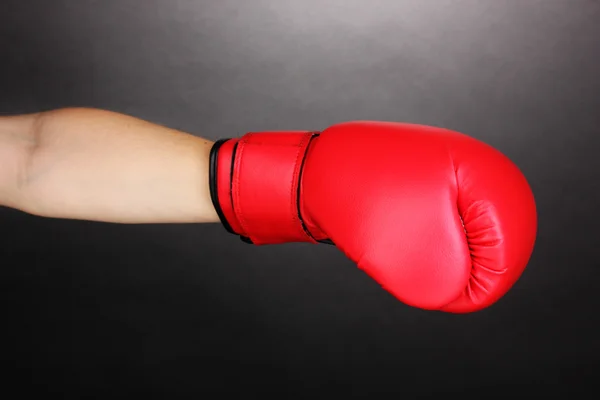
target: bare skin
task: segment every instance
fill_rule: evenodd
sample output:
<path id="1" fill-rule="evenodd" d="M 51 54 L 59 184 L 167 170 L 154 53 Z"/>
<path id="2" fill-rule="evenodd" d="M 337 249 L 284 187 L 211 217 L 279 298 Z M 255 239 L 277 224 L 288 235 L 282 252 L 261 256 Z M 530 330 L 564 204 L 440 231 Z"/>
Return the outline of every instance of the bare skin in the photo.
<path id="1" fill-rule="evenodd" d="M 97 109 L 79 108 L 68 108 L 33 114 L 0 117 L 0 205 L 43 217 L 73 219 L 119 223 L 206 223 L 219 221 L 211 201 L 208 183 L 209 153 L 213 143 L 209 140 L 126 115 Z"/>

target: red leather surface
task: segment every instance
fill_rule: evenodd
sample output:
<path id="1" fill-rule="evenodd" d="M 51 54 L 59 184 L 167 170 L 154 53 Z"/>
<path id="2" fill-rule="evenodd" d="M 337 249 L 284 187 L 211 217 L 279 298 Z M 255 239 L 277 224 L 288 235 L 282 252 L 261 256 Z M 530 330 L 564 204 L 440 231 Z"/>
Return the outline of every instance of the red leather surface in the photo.
<path id="1" fill-rule="evenodd" d="M 329 128 L 311 142 L 302 171 L 300 204 L 301 214 L 308 230 L 317 239 L 328 238 L 363 270 L 402 302 L 415 307 L 452 312 L 471 312 L 490 306 L 509 290 L 522 273 L 533 250 L 537 226 L 536 211 L 533 195 L 523 175 L 509 159 L 488 145 L 462 134 L 442 129 L 417 125 L 363 121 L 339 124 Z M 247 235 L 260 244 L 277 243 L 284 241 L 313 241 L 297 233 L 298 221 L 279 209 L 286 195 L 295 196 L 288 180 L 290 176 L 296 176 L 298 157 L 291 157 L 285 147 L 275 144 L 284 141 L 281 133 L 253 133 L 248 142 L 262 143 L 252 151 L 236 155 L 236 178 L 231 187 L 240 186 L 239 195 L 234 197 L 234 213 L 239 221 L 240 210 L 235 203 L 244 204 L 242 211 L 244 220 L 252 220 L 252 224 L 243 224 L 239 233 Z"/>
<path id="2" fill-rule="evenodd" d="M 298 197 L 298 189 L 302 164 L 313 133 L 309 132 L 269 132 L 257 134 L 248 133 L 239 140 L 235 154 L 234 167 L 230 188 L 236 217 L 242 232 L 256 244 L 275 244 L 289 242 L 314 242 L 302 226 L 299 216 Z"/>

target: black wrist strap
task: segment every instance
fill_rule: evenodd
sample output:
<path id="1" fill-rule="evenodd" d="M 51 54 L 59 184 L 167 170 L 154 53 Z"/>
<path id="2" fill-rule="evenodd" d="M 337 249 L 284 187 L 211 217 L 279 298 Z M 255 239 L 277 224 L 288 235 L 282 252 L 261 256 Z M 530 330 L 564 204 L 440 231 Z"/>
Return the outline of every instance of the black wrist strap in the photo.
<path id="1" fill-rule="evenodd" d="M 218 151 L 223 144 L 230 139 L 221 139 L 215 142 L 210 150 L 209 163 L 209 187 L 211 199 L 216 212 L 223 226 L 229 233 L 236 234 L 231 227 L 225 217 L 219 202 L 217 186 Z"/>

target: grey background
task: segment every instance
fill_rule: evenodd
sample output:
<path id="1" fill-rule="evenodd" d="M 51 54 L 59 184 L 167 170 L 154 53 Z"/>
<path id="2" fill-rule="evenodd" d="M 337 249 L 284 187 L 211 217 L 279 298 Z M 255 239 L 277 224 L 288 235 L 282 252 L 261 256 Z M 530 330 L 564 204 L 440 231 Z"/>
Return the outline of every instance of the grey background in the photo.
<path id="1" fill-rule="evenodd" d="M 441 126 L 468 133 L 500 149 L 518 164 L 534 189 L 539 211 L 539 237 L 530 265 L 513 290 L 495 306 L 477 314 L 458 316 L 417 310 L 402 305 L 376 285 L 333 247 L 296 244 L 262 247 L 247 246 L 217 225 L 165 225 L 129 226 L 38 218 L 1 207 L 0 287 L 3 320 L 0 355 L 8 372 L 1 377 L 6 388 L 78 398 L 111 398 L 144 394 L 160 398 L 198 396 L 211 392 L 249 396 L 274 390 L 286 397 L 354 396 L 386 393 L 407 398 L 461 395 L 579 390 L 595 382 L 599 365 L 597 228 L 599 221 L 600 2 L 591 0 L 278 1 L 274 0 L 224 1 L 159 0 L 57 1 L 1 0 L 0 5 L 0 114 L 24 113 L 68 106 L 98 107 L 122 112 L 212 139 L 238 136 L 249 130 L 321 129 L 340 121 L 356 119 L 403 121 Z"/>

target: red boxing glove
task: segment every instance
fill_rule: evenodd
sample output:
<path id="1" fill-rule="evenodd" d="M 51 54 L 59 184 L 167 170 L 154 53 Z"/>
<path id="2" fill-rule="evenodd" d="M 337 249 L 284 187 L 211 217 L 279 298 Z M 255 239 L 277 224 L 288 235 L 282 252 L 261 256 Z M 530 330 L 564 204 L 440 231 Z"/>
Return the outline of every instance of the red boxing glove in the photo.
<path id="1" fill-rule="evenodd" d="M 211 152 L 210 186 L 213 203 L 226 229 L 257 245 L 297 242 L 333 243 L 368 274 L 399 300 L 413 307 L 457 313 L 473 312 L 491 305 L 504 295 L 521 275 L 533 250 L 537 227 L 537 219 L 534 197 L 524 176 L 510 160 L 490 146 L 463 134 L 439 128 L 407 124 L 363 121 L 337 124 L 321 132 L 271 132 L 249 133 L 238 139 L 227 139 L 216 142 Z"/>

